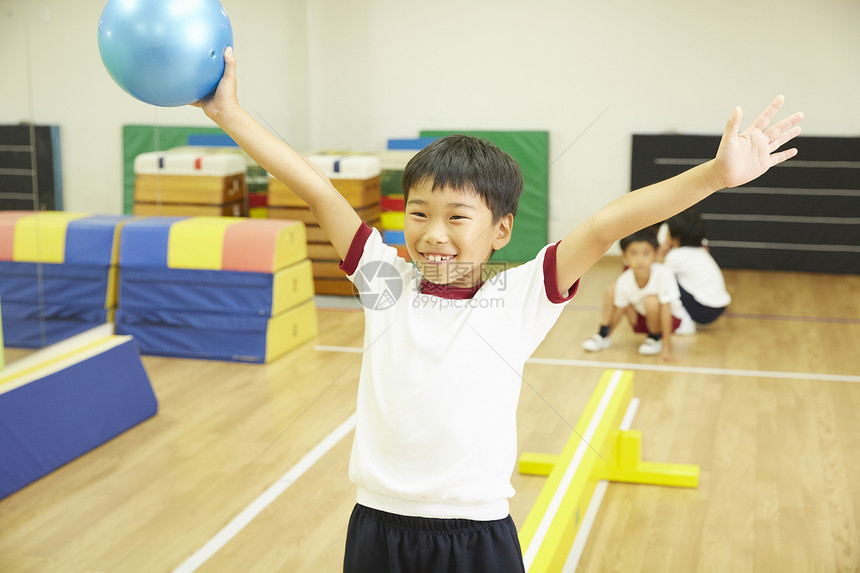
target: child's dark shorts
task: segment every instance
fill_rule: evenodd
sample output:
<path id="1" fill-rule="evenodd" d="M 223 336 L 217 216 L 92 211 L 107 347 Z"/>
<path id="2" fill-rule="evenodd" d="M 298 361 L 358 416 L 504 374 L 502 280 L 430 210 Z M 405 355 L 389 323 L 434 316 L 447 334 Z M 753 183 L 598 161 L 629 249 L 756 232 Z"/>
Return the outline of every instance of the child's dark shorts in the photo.
<path id="1" fill-rule="evenodd" d="M 679 289 L 682 303 L 693 321 L 699 324 L 706 325 L 711 323 L 721 316 L 727 307 L 718 308 L 710 307 L 700 304 L 691 294 L 682 288 L 679 283 Z"/>
<path id="2" fill-rule="evenodd" d="M 444 519 L 403 516 L 356 505 L 349 521 L 343 573 L 524 573 L 524 565 L 516 528 L 511 517 L 493 521 L 476 521 L 464 519 Z"/>

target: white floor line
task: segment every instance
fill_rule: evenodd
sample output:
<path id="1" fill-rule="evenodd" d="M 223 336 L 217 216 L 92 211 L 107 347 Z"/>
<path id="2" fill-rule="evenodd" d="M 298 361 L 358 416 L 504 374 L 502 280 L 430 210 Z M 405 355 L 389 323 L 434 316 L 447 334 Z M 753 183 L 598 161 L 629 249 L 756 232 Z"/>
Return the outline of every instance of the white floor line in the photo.
<path id="1" fill-rule="evenodd" d="M 535 364 L 562 365 L 599 368 L 604 369 L 618 369 L 638 371 L 652 371 L 731 376 L 767 378 L 810 380 L 860 383 L 860 376 L 817 373 L 802 373 L 792 372 L 713 368 L 677 366 L 656 364 L 610 362 L 532 357 L 526 362 Z M 314 350 L 330 352 L 361 353 L 362 347 L 333 346 L 317 345 Z"/>
<path id="2" fill-rule="evenodd" d="M 584 515 L 568 557 L 561 573 L 574 573 L 580 560 L 603 499 L 609 484 L 608 480 L 600 480 L 595 488 L 589 505 Z M 640 399 L 633 397 L 630 402 L 620 426 L 621 431 L 626 431 L 630 429 L 639 405 Z"/>
<path id="3" fill-rule="evenodd" d="M 238 515 L 211 539 L 174 570 L 173 573 L 191 573 L 195 571 L 239 533 L 250 522 L 297 480 L 321 458 L 355 428 L 355 412 L 326 437 Z"/>
<path id="4" fill-rule="evenodd" d="M 527 362 L 538 364 L 579 366 L 584 367 L 594 367 L 606 369 L 616 369 L 669 372 L 764 378 L 792 379 L 825 381 L 860 382 L 860 376 L 816 373 L 805 373 L 774 371 L 693 367 L 652 364 L 606 362 L 546 358 L 531 358 Z"/>
<path id="5" fill-rule="evenodd" d="M 358 353 L 362 353 L 363 349 L 362 347 L 342 346 L 337 346 L 317 345 L 313 348 L 318 351 L 331 352 Z"/>
<path id="6" fill-rule="evenodd" d="M 562 569 L 562 573 L 574 573 L 577 568 L 592 528 L 598 513 L 609 484 L 608 480 L 600 480 L 595 487 L 593 494 L 577 533 L 567 559 Z"/>

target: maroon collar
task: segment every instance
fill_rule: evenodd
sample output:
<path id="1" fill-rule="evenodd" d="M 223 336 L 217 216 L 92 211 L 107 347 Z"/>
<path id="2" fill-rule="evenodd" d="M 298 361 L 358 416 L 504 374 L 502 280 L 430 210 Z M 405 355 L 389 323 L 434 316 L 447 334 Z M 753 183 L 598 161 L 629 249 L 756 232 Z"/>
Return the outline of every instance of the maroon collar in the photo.
<path id="1" fill-rule="evenodd" d="M 473 287 L 458 287 L 447 285 L 442 285 L 430 282 L 426 279 L 422 279 L 421 284 L 421 290 L 422 294 L 436 296 L 440 298 L 460 300 L 461 299 L 472 299 L 484 283 L 482 282 Z"/>

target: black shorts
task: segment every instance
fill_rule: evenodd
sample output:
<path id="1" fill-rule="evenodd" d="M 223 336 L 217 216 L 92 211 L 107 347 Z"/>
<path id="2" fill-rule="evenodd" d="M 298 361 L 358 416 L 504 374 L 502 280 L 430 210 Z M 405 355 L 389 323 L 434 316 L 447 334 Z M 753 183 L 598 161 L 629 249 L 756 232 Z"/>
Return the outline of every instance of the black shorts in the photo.
<path id="1" fill-rule="evenodd" d="M 524 565 L 516 528 L 511 517 L 493 521 L 476 521 L 464 519 L 444 519 L 413 517 L 387 513 L 356 504 L 349 522 L 344 561 L 344 573 L 524 573 Z"/>
<path id="2" fill-rule="evenodd" d="M 710 307 L 700 304 L 691 294 L 685 290 L 678 284 L 679 288 L 682 304 L 694 322 L 704 325 L 709 324 L 721 316 L 727 307 L 718 308 Z"/>

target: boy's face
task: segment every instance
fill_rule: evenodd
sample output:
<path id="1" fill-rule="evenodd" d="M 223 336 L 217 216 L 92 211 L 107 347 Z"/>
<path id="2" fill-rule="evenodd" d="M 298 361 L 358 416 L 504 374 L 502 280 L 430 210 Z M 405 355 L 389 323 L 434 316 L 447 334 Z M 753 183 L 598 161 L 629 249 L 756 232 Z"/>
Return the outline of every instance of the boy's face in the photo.
<path id="1" fill-rule="evenodd" d="M 638 275 L 650 272 L 650 268 L 656 257 L 656 251 L 652 244 L 645 241 L 635 241 L 627 245 L 627 248 L 623 251 L 622 258 L 624 264 L 633 269 L 634 273 Z"/>
<path id="2" fill-rule="evenodd" d="M 406 206 L 404 231 L 407 249 L 410 256 L 426 279 L 437 284 L 447 284 L 460 287 L 473 287 L 481 282 L 481 270 L 493 251 L 499 249 L 509 242 L 514 216 L 509 214 L 494 223 L 491 211 L 478 194 L 446 187 L 433 191 L 433 180 L 424 180 L 410 190 Z"/>

